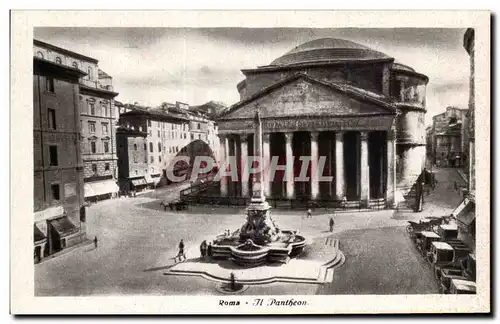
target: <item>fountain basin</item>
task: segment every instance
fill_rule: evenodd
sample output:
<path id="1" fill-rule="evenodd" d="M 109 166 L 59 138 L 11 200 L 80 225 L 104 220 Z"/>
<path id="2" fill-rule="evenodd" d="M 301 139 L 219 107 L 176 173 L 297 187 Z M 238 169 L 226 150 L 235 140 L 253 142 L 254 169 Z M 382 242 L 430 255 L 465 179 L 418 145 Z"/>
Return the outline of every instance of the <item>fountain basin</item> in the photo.
<path id="1" fill-rule="evenodd" d="M 257 245 L 249 238 L 245 242 L 233 241 L 226 238 L 222 240 L 215 242 L 212 247 L 212 258 L 222 260 L 231 260 L 236 264 L 245 267 L 253 267 L 268 263 L 287 263 L 291 257 L 295 257 L 302 252 L 306 244 L 306 240 L 302 235 L 297 235 L 295 231 L 281 231 L 282 236 L 281 240 L 265 245 Z"/>

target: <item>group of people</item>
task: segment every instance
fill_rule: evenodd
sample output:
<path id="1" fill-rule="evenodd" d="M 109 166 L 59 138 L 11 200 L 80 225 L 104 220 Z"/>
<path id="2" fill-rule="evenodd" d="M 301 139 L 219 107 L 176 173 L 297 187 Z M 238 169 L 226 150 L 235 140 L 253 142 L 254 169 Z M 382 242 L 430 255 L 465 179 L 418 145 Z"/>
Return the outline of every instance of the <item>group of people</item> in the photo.
<path id="1" fill-rule="evenodd" d="M 212 244 L 210 241 L 207 245 L 207 241 L 205 240 L 201 243 L 200 248 L 200 254 L 202 259 L 205 259 L 208 255 L 209 259 L 212 255 Z"/>
<path id="2" fill-rule="evenodd" d="M 211 242 L 207 243 L 206 239 L 200 245 L 200 250 L 201 258 L 204 259 L 207 257 L 211 257 L 212 255 L 212 244 Z M 179 250 L 178 254 L 174 257 L 174 262 L 185 260 L 186 260 L 186 255 L 184 250 L 185 246 L 185 245 L 182 238 L 178 246 Z"/>

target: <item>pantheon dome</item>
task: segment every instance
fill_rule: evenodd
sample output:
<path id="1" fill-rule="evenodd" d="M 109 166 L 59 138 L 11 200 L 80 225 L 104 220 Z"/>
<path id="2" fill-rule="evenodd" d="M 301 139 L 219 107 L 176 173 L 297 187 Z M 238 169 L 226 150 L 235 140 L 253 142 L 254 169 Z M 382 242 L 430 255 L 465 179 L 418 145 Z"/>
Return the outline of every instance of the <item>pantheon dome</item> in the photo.
<path id="1" fill-rule="evenodd" d="M 380 203 L 393 206 L 412 189 L 425 164 L 425 140 L 426 86 L 429 79 L 410 66 L 396 61 L 394 57 L 353 41 L 333 38 L 323 38 L 309 41 L 299 45 L 274 60 L 268 65 L 241 70 L 246 79 L 236 85 L 241 99 L 219 117 L 219 134 L 226 156 L 241 155 L 240 159 L 252 154 L 253 118 L 256 109 L 260 109 L 265 142 L 264 146 L 269 156 L 278 156 L 281 162 L 294 159 L 294 173 L 299 167 L 294 156 L 311 154 L 313 162 L 321 155 L 326 155 L 326 173 L 333 177 L 332 183 L 316 182 L 313 178 L 309 184 L 270 179 L 265 185 L 267 197 L 294 199 L 308 197 L 313 200 L 344 198 L 365 207 Z M 230 193 L 248 197 L 251 184 L 241 181 L 235 183 L 221 179 L 221 196 Z"/>
<path id="2" fill-rule="evenodd" d="M 387 55 L 351 41 L 341 39 L 329 38 L 324 38 L 310 41 L 296 47 L 282 56 L 274 60 L 270 65 L 273 66 L 284 66 L 296 64 L 313 63 L 336 62 L 342 61 L 346 62 L 351 61 L 384 59 L 391 59 Z"/>

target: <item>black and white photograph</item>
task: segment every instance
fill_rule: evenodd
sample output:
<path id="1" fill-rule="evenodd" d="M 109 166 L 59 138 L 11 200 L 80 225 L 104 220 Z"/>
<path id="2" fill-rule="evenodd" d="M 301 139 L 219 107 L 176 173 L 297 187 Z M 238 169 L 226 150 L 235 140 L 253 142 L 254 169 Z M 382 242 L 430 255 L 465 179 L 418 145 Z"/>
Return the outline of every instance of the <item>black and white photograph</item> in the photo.
<path id="1" fill-rule="evenodd" d="M 147 303 L 138 303 L 126 312 L 195 313 L 359 313 L 378 297 L 391 298 L 391 306 L 375 308 L 385 312 L 485 312 L 490 308 L 489 127 L 489 12 L 442 12 L 443 20 L 428 27 L 408 26 L 387 13 L 393 24 L 314 26 L 243 26 L 217 20 L 217 13 L 207 13 L 212 24 L 169 26 L 154 23 L 177 13 L 118 13 L 114 22 L 92 12 L 79 12 L 100 22 L 86 26 L 71 24 L 72 16 L 63 12 L 45 13 L 67 19 L 66 23 L 30 24 L 19 48 L 26 67 L 12 74 L 13 82 L 23 82 L 25 92 L 12 93 L 12 101 L 22 100 L 23 138 L 11 137 L 31 149 L 23 152 L 26 184 L 12 193 L 23 228 L 11 224 L 12 281 L 21 268 L 23 279 L 33 283 L 21 298 L 12 284 L 18 312 L 121 312 L 116 304 L 107 311 L 100 298 L 172 298 L 148 309 Z M 13 12 L 13 35 L 27 12 Z M 126 23 L 135 17 L 149 23 L 141 27 Z M 324 17 L 341 17 L 342 13 L 321 12 Z M 328 306 L 330 297 L 347 303 Z M 222 12 L 223 17 L 240 16 L 246 13 Z M 462 308 L 447 300 L 459 300 Z M 258 21 L 258 12 L 248 16 Z"/>

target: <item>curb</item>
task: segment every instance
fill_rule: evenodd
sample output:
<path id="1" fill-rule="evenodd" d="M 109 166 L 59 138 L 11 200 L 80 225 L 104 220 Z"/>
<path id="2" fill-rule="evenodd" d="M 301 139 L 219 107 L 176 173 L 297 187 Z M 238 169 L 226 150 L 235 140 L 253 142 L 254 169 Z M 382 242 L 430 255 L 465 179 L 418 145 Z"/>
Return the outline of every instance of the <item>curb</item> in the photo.
<path id="1" fill-rule="evenodd" d="M 35 266 L 58 257 L 72 252 L 80 248 L 82 248 L 93 244 L 93 241 L 87 238 L 84 241 L 78 244 L 50 255 L 44 258 L 39 262 L 34 264 L 36 265 Z"/>

